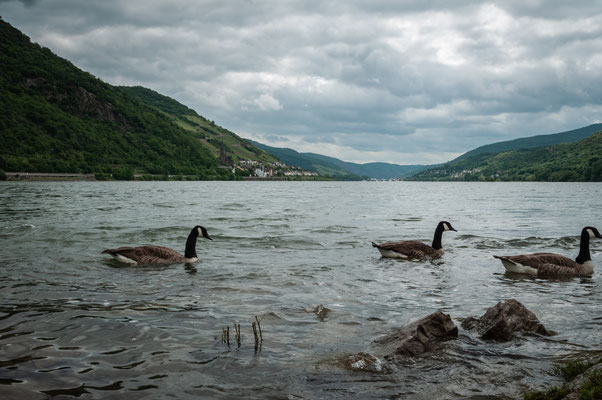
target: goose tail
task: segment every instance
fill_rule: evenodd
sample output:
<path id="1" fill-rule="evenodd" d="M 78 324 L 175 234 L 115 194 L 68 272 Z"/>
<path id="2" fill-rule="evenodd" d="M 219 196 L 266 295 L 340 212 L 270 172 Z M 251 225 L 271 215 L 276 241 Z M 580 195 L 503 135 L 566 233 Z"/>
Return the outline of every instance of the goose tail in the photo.
<path id="1" fill-rule="evenodd" d="M 381 246 L 375 243 L 376 242 L 371 242 L 372 246 L 376 248 L 380 248 Z"/>

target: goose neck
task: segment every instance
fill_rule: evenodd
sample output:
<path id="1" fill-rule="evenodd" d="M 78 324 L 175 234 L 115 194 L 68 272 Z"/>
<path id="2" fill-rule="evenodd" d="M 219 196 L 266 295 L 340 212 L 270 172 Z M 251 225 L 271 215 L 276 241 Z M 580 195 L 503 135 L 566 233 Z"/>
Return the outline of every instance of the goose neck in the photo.
<path id="1" fill-rule="evenodd" d="M 591 257 L 589 247 L 590 236 L 586 229 L 584 229 L 581 234 L 580 247 L 579 255 L 577 257 L 575 261 L 580 264 L 582 264 L 588 261 L 591 261 Z"/>
<path id="2" fill-rule="evenodd" d="M 186 242 L 185 253 L 185 257 L 189 259 L 198 257 L 197 256 L 196 251 L 196 245 L 197 241 L 198 233 L 197 229 L 193 229 L 190 233 L 188 237 Z"/>
<path id="3" fill-rule="evenodd" d="M 442 234 L 444 230 L 443 226 L 440 224 L 436 228 L 432 244 L 432 247 L 436 250 L 440 250 L 442 247 L 441 241 L 442 237 Z"/>

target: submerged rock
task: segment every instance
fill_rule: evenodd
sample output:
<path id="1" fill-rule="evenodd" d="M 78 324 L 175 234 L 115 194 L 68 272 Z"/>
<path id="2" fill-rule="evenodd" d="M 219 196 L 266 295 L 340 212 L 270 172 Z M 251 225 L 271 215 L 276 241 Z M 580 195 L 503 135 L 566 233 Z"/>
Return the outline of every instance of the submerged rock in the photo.
<path id="1" fill-rule="evenodd" d="M 323 321 L 327 315 L 331 310 L 325 307 L 321 304 L 319 304 L 313 311 L 316 315 L 320 321 Z"/>
<path id="2" fill-rule="evenodd" d="M 383 364 L 383 362 L 377 357 L 371 354 L 362 352 L 348 357 L 344 361 L 344 365 L 346 369 L 354 371 L 365 371 L 378 373 L 385 372 L 389 372 L 389 368 Z"/>
<path id="3" fill-rule="evenodd" d="M 543 326 L 533 312 L 529 310 L 521 303 L 514 299 L 510 299 L 503 302 L 500 302 L 487 310 L 485 314 L 480 318 L 472 317 L 467 318 L 461 325 L 464 329 L 479 331 L 481 338 L 486 340 L 509 341 L 518 333 L 534 333 L 549 336 L 553 334 Z"/>
<path id="4" fill-rule="evenodd" d="M 384 357 L 389 360 L 402 356 L 413 356 L 438 349 L 441 342 L 457 338 L 458 334 L 458 329 L 449 315 L 439 311 L 437 311 L 419 320 L 415 321 L 404 327 L 398 329 L 394 332 L 374 341 L 384 353 Z"/>

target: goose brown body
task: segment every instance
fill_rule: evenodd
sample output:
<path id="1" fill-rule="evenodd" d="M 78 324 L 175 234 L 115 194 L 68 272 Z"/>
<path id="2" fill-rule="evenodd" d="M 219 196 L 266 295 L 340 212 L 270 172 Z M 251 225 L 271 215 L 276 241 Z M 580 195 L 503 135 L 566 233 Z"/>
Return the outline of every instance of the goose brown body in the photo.
<path id="1" fill-rule="evenodd" d="M 493 256 L 501 260 L 508 271 L 520 273 L 520 269 L 524 269 L 524 273 L 540 276 L 569 275 L 576 275 L 591 274 L 593 270 L 591 261 L 580 264 L 573 260 L 561 255 L 552 253 L 535 253 L 531 254 L 510 256 Z M 534 271 L 529 271 L 525 268 L 530 268 Z"/>
<path id="2" fill-rule="evenodd" d="M 580 251 L 575 260 L 569 258 L 555 253 L 537 253 L 520 255 L 504 256 L 498 256 L 494 255 L 494 258 L 500 259 L 507 271 L 511 272 L 534 275 L 541 277 L 545 277 L 563 275 L 585 275 L 593 273 L 593 262 L 592 264 L 589 248 L 589 242 L 590 238 L 602 238 L 597 229 L 593 227 L 584 227 L 582 230 L 580 244 Z"/>
<path id="3" fill-rule="evenodd" d="M 430 246 L 422 242 L 414 240 L 410 240 L 393 242 L 387 242 L 379 244 L 372 243 L 373 247 L 377 248 L 383 257 L 388 258 L 396 258 L 412 260 L 433 259 L 439 259 L 444 253 L 441 242 L 442 233 L 447 230 L 456 231 L 448 221 L 441 221 L 437 226 L 434 236 L 432 245 Z"/>
<path id="4" fill-rule="evenodd" d="M 419 241 L 400 241 L 396 242 L 387 242 L 379 244 L 373 244 L 381 253 L 382 257 L 395 258 L 420 259 L 430 258 L 436 259 L 441 257 L 444 253 L 443 249 L 435 249 L 431 246 Z"/>
<path id="5" fill-rule="evenodd" d="M 103 251 L 104 254 L 109 254 L 119 261 L 131 264 L 156 264 L 187 263 L 199 261 L 196 252 L 196 243 L 199 235 L 208 239 L 212 240 L 203 226 L 195 226 L 191 231 L 187 238 L 185 251 L 184 255 L 168 247 L 152 245 L 146 245 L 134 247 L 121 247 L 114 249 L 108 249 Z"/>
<path id="6" fill-rule="evenodd" d="M 148 246 L 126 247 L 122 247 L 115 249 L 108 249 L 101 252 L 113 255 L 115 258 L 120 259 L 119 255 L 124 259 L 123 261 L 127 263 L 125 259 L 135 261 L 136 264 L 154 264 L 191 262 L 196 261 L 199 259 L 188 259 L 183 255 L 176 251 L 170 248 L 162 246 L 156 246 L 146 245 Z"/>

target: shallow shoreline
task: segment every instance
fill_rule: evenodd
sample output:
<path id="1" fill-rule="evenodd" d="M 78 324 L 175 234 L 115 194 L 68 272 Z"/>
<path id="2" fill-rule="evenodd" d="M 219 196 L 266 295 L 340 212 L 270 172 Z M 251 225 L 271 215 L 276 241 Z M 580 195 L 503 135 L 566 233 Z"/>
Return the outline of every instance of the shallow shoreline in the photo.
<path id="1" fill-rule="evenodd" d="M 64 173 L 50 173 L 28 172 L 5 172 L 8 181 L 96 181 L 95 174 Z"/>
<path id="2" fill-rule="evenodd" d="M 39 181 L 57 182 L 62 181 L 103 181 L 103 179 L 96 179 L 96 174 L 66 173 L 51 173 L 29 172 L 5 172 L 6 176 L 6 181 L 32 181 L 30 182 Z M 332 179 L 326 178 L 314 178 L 309 179 L 302 177 L 242 177 L 241 181 L 255 182 L 276 181 L 329 181 Z M 139 179 L 146 175 L 134 175 L 134 179 L 127 181 L 189 181 L 198 179 L 173 179 L 177 176 L 184 178 L 187 176 L 175 175 L 168 175 L 168 179 Z M 108 181 L 123 181 L 121 180 L 109 179 Z M 163 177 L 166 175 L 157 175 L 157 177 Z"/>

